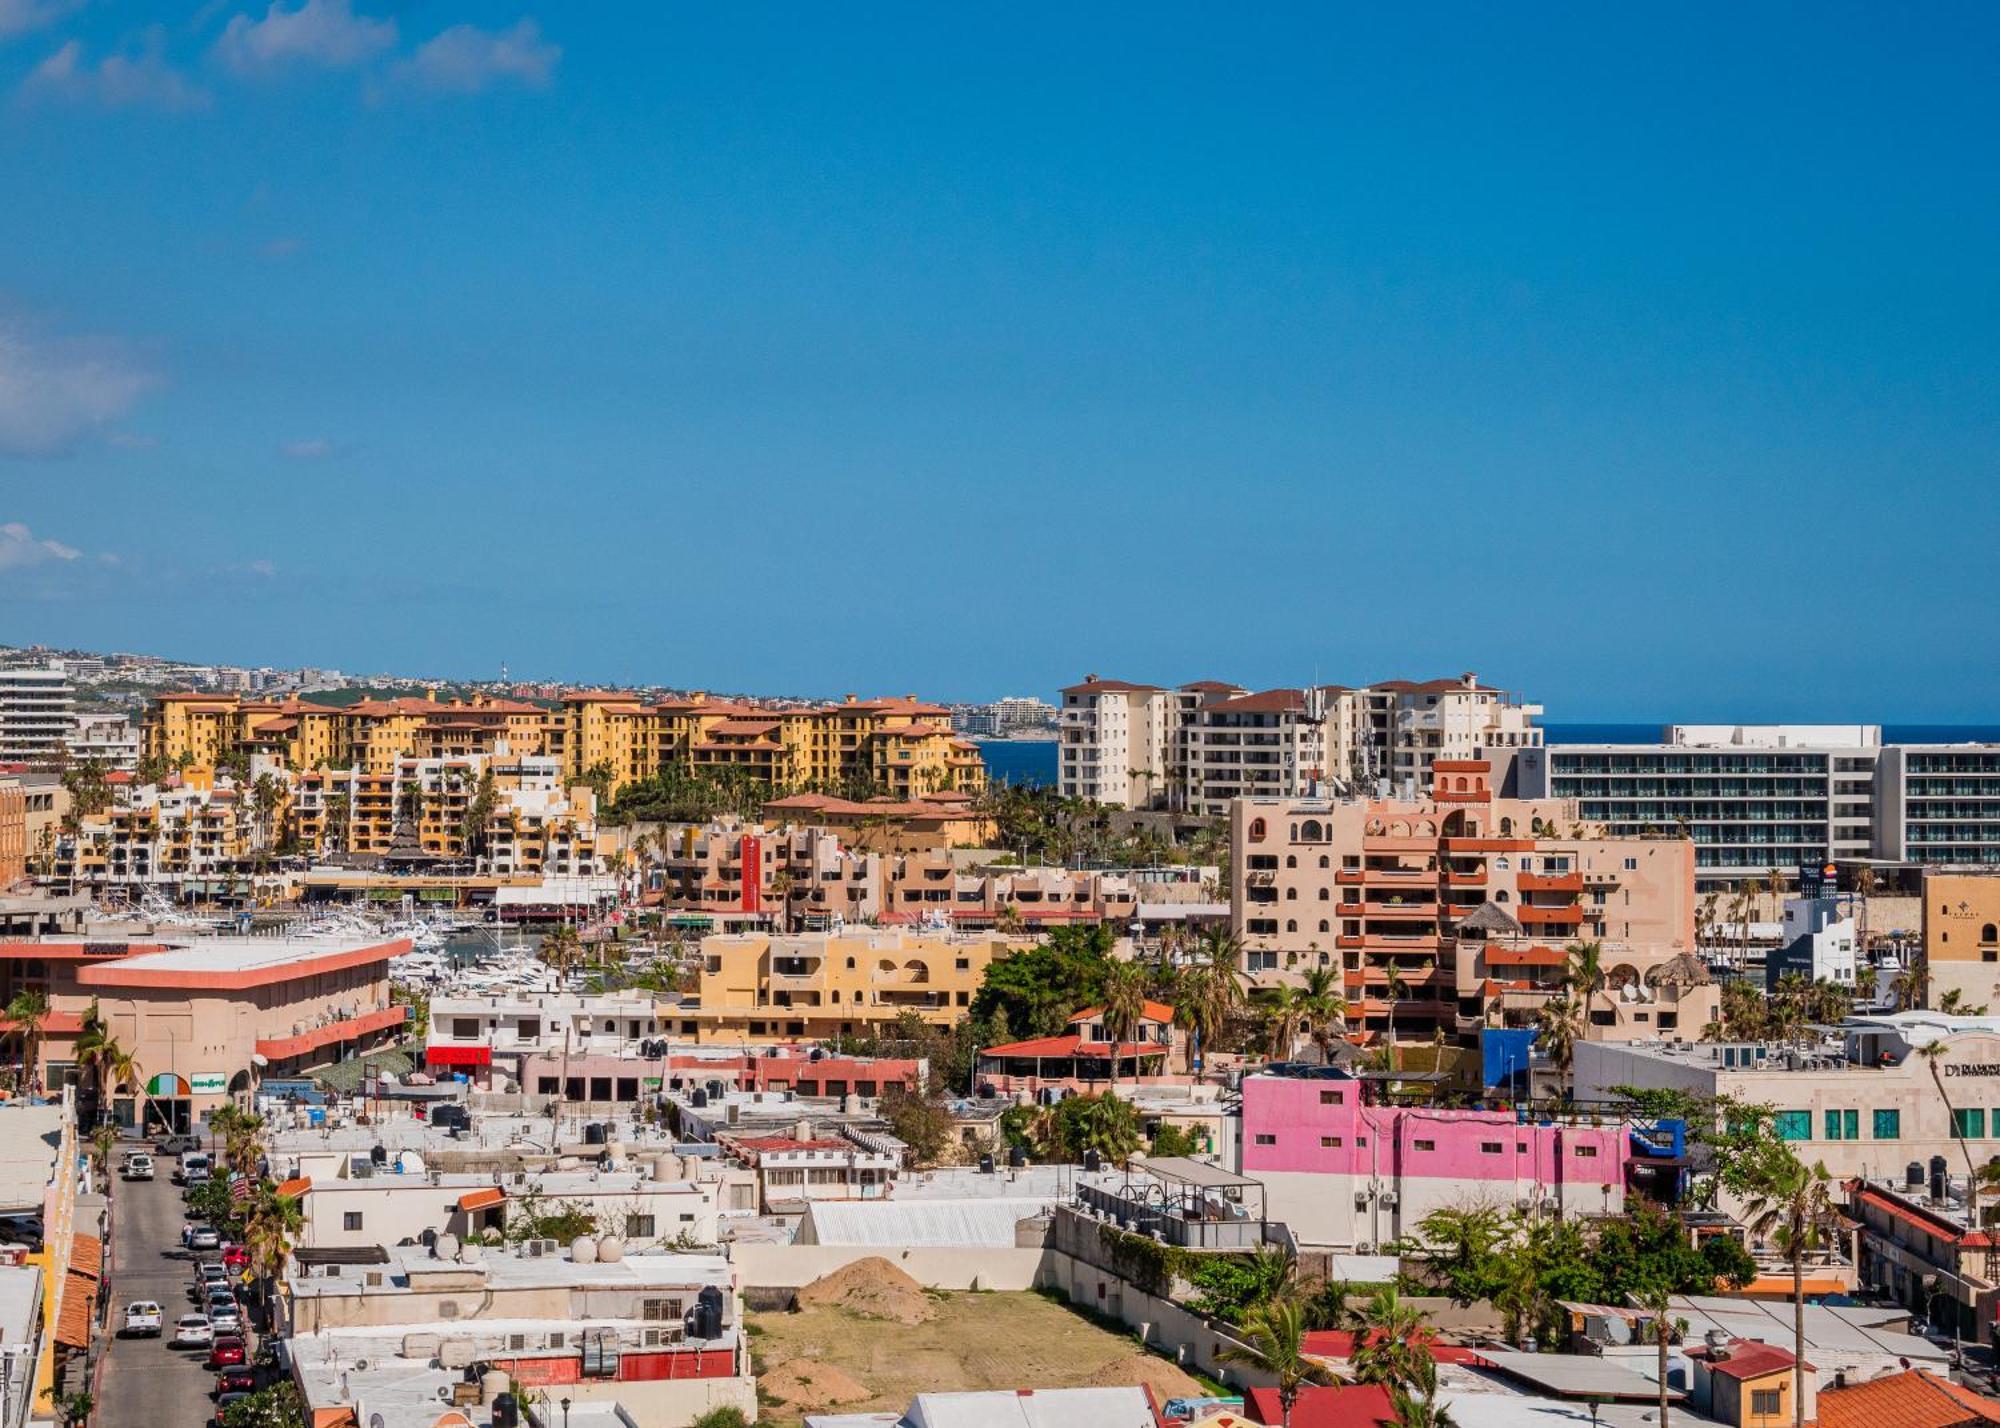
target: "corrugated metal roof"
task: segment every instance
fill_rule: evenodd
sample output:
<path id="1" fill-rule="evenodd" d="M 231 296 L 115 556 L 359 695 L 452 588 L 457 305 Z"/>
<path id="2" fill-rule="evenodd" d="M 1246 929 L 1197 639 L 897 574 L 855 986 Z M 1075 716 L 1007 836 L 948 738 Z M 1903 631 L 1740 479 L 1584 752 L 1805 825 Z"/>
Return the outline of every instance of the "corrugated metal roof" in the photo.
<path id="1" fill-rule="evenodd" d="M 915 1247 L 955 1247 L 1010 1248 L 1016 1244 L 1017 1222 L 1047 1214 L 1054 1201 L 1044 1198 L 997 1198 L 993 1199 L 938 1199 L 899 1201 L 810 1201 L 797 1235 L 797 1243 L 892 1248 Z"/>

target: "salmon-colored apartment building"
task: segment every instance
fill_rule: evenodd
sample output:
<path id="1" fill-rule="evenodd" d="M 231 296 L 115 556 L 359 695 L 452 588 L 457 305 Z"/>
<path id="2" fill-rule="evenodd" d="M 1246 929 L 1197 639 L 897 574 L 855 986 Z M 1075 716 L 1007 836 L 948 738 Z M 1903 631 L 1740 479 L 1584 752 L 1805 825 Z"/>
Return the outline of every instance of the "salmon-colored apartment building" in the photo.
<path id="1" fill-rule="evenodd" d="M 1420 800 L 1244 799 L 1232 805 L 1231 918 L 1243 950 L 1243 970 L 1258 984 L 1295 982 L 1316 966 L 1341 968 L 1350 1028 L 1410 1037 L 1471 1035 L 1488 1022 L 1497 994 L 1520 977 L 1502 950 L 1539 951 L 1539 962 L 1552 962 L 1573 942 L 1607 943 L 1606 968 L 1619 963 L 1613 947 L 1650 963 L 1694 950 L 1694 850 L 1687 838 L 1613 838 L 1579 822 L 1569 802 L 1496 798 L 1487 760 L 1438 760 L 1430 796 Z"/>

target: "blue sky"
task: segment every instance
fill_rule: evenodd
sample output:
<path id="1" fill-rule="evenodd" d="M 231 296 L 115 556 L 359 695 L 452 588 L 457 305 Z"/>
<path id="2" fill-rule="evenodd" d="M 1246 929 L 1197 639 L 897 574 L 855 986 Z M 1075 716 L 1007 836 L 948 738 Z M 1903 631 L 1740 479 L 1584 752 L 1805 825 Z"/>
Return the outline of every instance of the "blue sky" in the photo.
<path id="1" fill-rule="evenodd" d="M 614 680 L 798 692 L 1044 693 L 1085 673 L 1289 683 L 1474 671 L 1542 699 L 1553 718 L 1989 718 L 2000 708 L 1996 151 L 2000 13 L 1987 6 L 1436 7 L 480 5 L 0 0 L 0 637 L 245 661 Z"/>

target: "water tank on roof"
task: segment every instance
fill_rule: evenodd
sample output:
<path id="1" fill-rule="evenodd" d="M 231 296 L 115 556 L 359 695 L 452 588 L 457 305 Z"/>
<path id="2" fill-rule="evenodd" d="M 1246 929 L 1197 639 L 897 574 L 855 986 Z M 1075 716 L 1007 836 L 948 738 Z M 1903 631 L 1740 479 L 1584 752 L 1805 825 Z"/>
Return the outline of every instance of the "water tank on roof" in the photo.
<path id="1" fill-rule="evenodd" d="M 583 1140 L 586 1145 L 603 1145 L 606 1141 L 606 1126 L 602 1123 L 593 1121 L 585 1124 L 583 1128 L 584 1132 Z"/>
<path id="2" fill-rule="evenodd" d="M 679 1157 L 673 1155 L 661 1154 L 650 1158 L 648 1165 L 652 1179 L 656 1181 L 671 1181 L 679 1178 Z"/>
<path id="3" fill-rule="evenodd" d="M 615 1236 L 603 1236 L 597 1243 L 597 1259 L 603 1263 L 617 1263 L 623 1260 L 625 1252 L 625 1245 L 623 1240 Z"/>
<path id="4" fill-rule="evenodd" d="M 1922 1189 L 1926 1179 L 1924 1165 L 1919 1161 L 1912 1161 L 1906 1165 L 1906 1188 L 1916 1190 Z"/>
<path id="5" fill-rule="evenodd" d="M 1941 1203 L 1947 1198 L 1948 1178 L 1948 1161 L 1941 1155 L 1934 1155 L 1929 1162 L 1930 1194 L 1933 1200 Z"/>
<path id="6" fill-rule="evenodd" d="M 480 1378 L 481 1400 L 484 1404 L 495 1405 L 499 1397 L 506 1394 L 511 1380 L 508 1374 L 496 1369 L 489 1369 Z"/>
<path id="7" fill-rule="evenodd" d="M 982 1154 L 979 1163 L 979 1173 L 990 1175 L 995 1172 L 995 1164 L 994 1157 L 990 1154 Z"/>
<path id="8" fill-rule="evenodd" d="M 707 1090 L 700 1088 L 695 1088 L 690 1095 L 690 1105 L 695 1108 L 706 1108 L 709 1101 Z"/>
<path id="9" fill-rule="evenodd" d="M 432 1247 L 433 1256 L 441 1260 L 454 1261 L 459 1257 L 460 1243 L 456 1235 L 447 1232 L 438 1235 Z"/>
<path id="10" fill-rule="evenodd" d="M 1085 1151 L 1083 1158 L 1083 1167 L 1086 1172 L 1095 1173 L 1101 1169 L 1101 1156 L 1099 1151 L 1093 1147 Z"/>
<path id="11" fill-rule="evenodd" d="M 597 1240 L 588 1236 L 579 1236 L 572 1242 L 571 1253 L 573 1261 L 578 1264 L 596 1263 L 598 1256 Z"/>
<path id="12" fill-rule="evenodd" d="M 371 1162 L 378 1167 L 386 1165 L 388 1160 L 388 1153 L 386 1148 L 382 1143 L 377 1143 L 371 1148 L 370 1155 Z"/>
<path id="13" fill-rule="evenodd" d="M 1008 1156 L 1008 1163 L 1011 1168 L 1019 1169 L 1027 1167 L 1028 1157 L 1026 1149 L 1021 1146 L 1017 1145 L 1010 1148 Z"/>

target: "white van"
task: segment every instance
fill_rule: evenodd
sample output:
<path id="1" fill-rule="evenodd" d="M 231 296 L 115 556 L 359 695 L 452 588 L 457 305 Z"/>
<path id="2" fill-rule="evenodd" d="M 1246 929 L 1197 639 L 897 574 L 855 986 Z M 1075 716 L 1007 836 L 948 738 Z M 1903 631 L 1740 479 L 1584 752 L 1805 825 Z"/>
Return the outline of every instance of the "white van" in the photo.
<path id="1" fill-rule="evenodd" d="M 211 1158 L 205 1151 L 191 1151 L 183 1154 L 179 1160 L 179 1177 L 184 1184 L 190 1184 L 208 1179 L 211 1173 Z"/>

